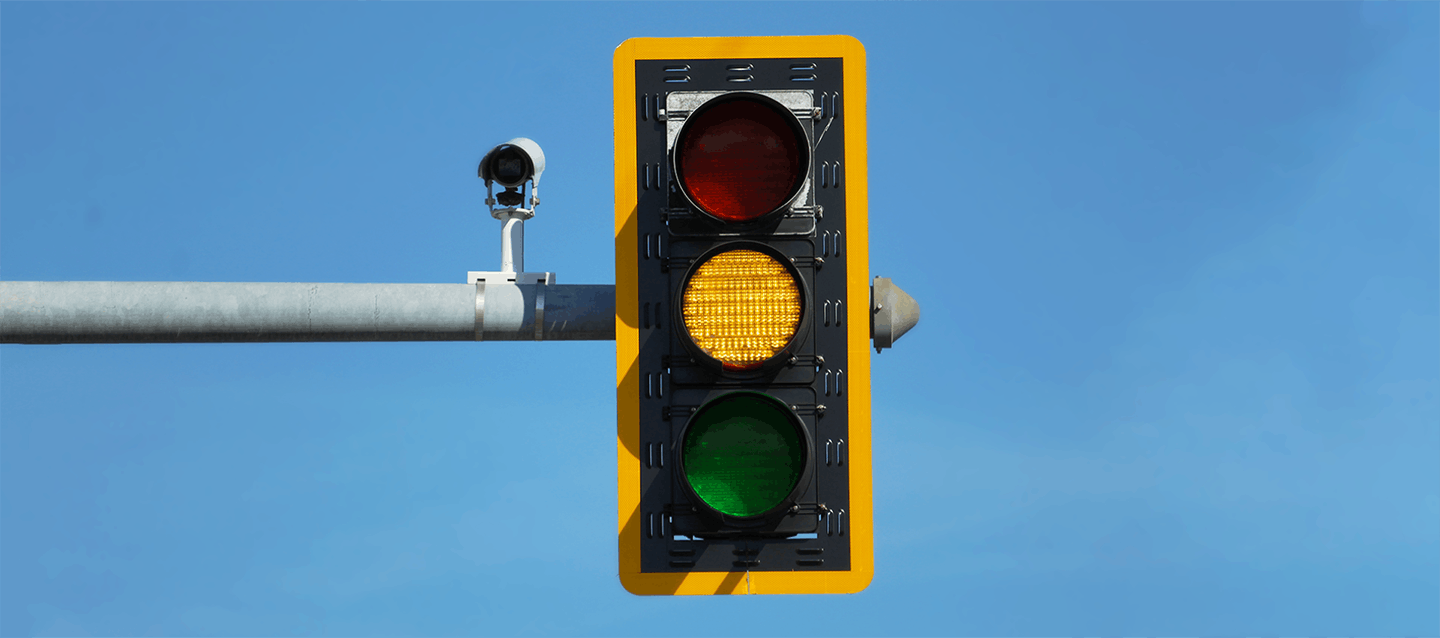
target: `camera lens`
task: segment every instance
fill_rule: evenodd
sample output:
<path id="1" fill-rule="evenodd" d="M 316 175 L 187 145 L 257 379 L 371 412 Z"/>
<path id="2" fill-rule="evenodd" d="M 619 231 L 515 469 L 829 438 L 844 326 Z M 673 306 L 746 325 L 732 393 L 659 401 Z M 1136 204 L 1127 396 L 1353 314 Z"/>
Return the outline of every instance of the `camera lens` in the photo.
<path id="1" fill-rule="evenodd" d="M 528 178 L 528 158 L 519 148 L 512 146 L 504 146 L 491 157 L 491 173 L 496 181 L 505 186 L 518 186 Z"/>

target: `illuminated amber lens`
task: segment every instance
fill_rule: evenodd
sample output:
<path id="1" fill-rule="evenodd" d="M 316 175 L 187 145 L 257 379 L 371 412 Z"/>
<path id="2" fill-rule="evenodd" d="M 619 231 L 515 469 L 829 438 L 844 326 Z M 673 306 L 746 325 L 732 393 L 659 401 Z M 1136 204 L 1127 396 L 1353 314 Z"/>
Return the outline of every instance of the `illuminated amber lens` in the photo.
<path id="1" fill-rule="evenodd" d="M 685 324 L 691 338 L 698 347 L 730 369 L 744 370 L 757 368 L 786 346 L 795 334 L 801 315 L 801 295 L 798 283 L 786 267 L 773 257 L 753 250 L 732 250 L 713 256 L 697 269 L 685 286 L 682 309 Z"/>

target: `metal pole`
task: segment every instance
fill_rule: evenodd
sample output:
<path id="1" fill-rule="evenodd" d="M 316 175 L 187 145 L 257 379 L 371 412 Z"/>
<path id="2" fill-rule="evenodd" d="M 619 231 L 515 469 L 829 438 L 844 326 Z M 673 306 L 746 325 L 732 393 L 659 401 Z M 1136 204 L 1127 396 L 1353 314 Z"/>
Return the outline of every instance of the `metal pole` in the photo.
<path id="1" fill-rule="evenodd" d="M 615 340 L 614 285 L 416 284 L 139 282 L 0 282 L 0 343 L 322 342 L 326 341 Z"/>
<path id="2" fill-rule="evenodd" d="M 502 257 L 501 272 L 524 272 L 524 217 L 508 216 L 503 219 L 502 234 Z"/>

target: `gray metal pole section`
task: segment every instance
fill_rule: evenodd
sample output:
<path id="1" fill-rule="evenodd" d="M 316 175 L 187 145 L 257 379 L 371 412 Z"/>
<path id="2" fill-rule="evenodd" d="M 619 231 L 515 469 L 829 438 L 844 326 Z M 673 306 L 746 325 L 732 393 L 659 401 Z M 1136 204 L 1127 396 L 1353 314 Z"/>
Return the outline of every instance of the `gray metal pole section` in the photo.
<path id="1" fill-rule="evenodd" d="M 547 340 L 615 340 L 615 296 L 614 285 L 416 284 L 135 282 L 8 282 L 0 282 L 0 343 L 108 343 Z"/>

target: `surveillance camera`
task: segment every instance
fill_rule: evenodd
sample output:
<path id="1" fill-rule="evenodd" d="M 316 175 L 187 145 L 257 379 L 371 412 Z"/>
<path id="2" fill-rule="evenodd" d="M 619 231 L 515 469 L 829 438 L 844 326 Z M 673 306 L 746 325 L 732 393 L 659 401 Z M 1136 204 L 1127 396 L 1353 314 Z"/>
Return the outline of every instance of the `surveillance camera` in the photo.
<path id="1" fill-rule="evenodd" d="M 544 155 L 538 144 L 527 138 L 515 138 L 490 150 L 480 162 L 478 174 L 486 183 L 488 193 L 495 182 L 504 187 L 504 192 L 487 197 L 487 204 L 491 205 L 492 214 L 496 214 L 493 205 L 497 202 L 508 209 L 520 210 L 526 196 L 522 191 L 526 182 L 530 182 L 530 211 L 539 203 L 538 194 L 538 182 L 545 165 Z"/>
<path id="2" fill-rule="evenodd" d="M 545 166 L 545 160 L 543 152 L 537 143 L 527 138 L 516 138 L 492 148 L 482 159 L 479 168 L 479 176 L 487 182 L 495 182 L 508 189 L 521 187 L 526 181 L 534 181 L 537 185 Z"/>

